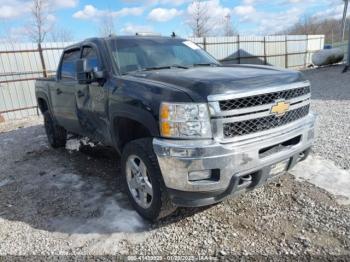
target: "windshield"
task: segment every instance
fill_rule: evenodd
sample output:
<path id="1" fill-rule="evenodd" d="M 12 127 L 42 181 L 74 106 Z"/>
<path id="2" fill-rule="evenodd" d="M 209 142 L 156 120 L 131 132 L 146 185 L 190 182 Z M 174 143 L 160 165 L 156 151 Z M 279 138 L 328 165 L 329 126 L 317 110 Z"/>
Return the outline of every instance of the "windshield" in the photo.
<path id="1" fill-rule="evenodd" d="M 189 41 L 181 39 L 157 38 L 138 38 L 134 38 L 126 39 L 120 38 L 108 40 L 109 46 L 112 53 L 112 56 L 119 69 L 121 74 L 125 74 L 129 72 L 135 71 L 150 70 L 175 67 L 184 68 L 203 65 L 219 65 L 219 62 L 195 44 Z"/>

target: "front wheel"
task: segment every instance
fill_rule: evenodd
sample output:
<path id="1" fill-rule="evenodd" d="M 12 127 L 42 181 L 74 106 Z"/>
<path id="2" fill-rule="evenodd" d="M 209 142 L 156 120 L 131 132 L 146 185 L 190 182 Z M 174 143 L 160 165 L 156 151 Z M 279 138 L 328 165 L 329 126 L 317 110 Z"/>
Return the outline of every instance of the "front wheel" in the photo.
<path id="1" fill-rule="evenodd" d="M 172 203 L 166 191 L 156 156 L 153 151 L 152 140 L 150 139 L 138 139 L 127 144 L 122 155 L 122 169 L 125 185 L 129 200 L 137 212 L 146 219 L 154 221 L 168 215 L 177 209 Z"/>

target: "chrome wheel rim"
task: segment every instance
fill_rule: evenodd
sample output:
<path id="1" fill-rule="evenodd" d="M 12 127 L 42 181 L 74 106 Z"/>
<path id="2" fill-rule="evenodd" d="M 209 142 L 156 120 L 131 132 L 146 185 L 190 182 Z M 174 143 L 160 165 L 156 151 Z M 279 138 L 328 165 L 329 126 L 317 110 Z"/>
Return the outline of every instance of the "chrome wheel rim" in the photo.
<path id="1" fill-rule="evenodd" d="M 126 177 L 129 190 L 133 198 L 138 205 L 143 208 L 148 208 L 151 206 L 153 199 L 153 190 L 151 181 L 148 173 L 147 168 L 143 161 L 135 155 L 132 155 L 128 157 L 126 165 Z"/>

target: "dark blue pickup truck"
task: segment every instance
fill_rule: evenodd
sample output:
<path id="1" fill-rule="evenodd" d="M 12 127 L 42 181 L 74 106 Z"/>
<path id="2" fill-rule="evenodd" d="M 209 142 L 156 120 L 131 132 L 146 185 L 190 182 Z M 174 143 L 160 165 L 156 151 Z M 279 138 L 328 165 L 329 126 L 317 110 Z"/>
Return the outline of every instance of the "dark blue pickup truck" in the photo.
<path id="1" fill-rule="evenodd" d="M 139 35 L 88 39 L 66 48 L 63 53 L 55 77 L 50 79 L 39 79 L 36 83 L 36 95 L 38 104 L 43 115 L 49 143 L 55 148 L 65 146 L 68 133 L 83 136 L 115 148 L 121 156 L 123 176 L 130 201 L 139 214 L 147 219 L 153 220 L 166 216 L 178 206 L 192 207 L 208 205 L 219 202 L 229 195 L 236 195 L 254 189 L 283 174 L 307 156 L 314 139 L 314 127 L 315 117 L 310 111 L 311 87 L 300 72 L 279 69 L 267 66 L 243 65 L 223 65 L 195 44 L 187 40 L 175 37 L 145 36 Z"/>

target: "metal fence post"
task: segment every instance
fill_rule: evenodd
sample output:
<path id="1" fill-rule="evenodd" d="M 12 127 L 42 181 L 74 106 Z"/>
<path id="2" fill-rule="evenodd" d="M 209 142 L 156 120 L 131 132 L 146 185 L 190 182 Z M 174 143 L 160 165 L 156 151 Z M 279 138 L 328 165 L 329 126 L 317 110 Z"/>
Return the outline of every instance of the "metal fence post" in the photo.
<path id="1" fill-rule="evenodd" d="M 350 66 L 350 25 L 349 28 L 349 35 L 348 44 L 347 59 L 346 64 L 344 68 L 343 73 L 347 72 L 349 70 Z"/>
<path id="2" fill-rule="evenodd" d="M 44 58 L 43 53 L 42 47 L 40 42 L 39 44 L 38 42 L 38 49 L 41 63 L 43 72 L 43 75 L 46 79 L 47 77 L 47 72 Z"/>
<path id="3" fill-rule="evenodd" d="M 207 46 L 206 37 L 203 37 L 203 47 L 206 52 L 207 50 Z"/>
<path id="4" fill-rule="evenodd" d="M 288 39 L 286 34 L 285 39 L 285 68 L 286 68 L 290 67 L 288 65 Z"/>
<path id="5" fill-rule="evenodd" d="M 309 35 L 306 35 L 306 47 L 305 56 L 304 63 L 304 67 L 306 67 L 307 63 L 307 59 L 309 54 L 308 50 L 309 52 L 308 48 L 309 40 Z"/>
<path id="6" fill-rule="evenodd" d="M 241 60 L 240 49 L 240 36 L 238 33 L 237 39 L 238 53 L 237 51 L 238 57 L 238 64 L 241 64 Z"/>
<path id="7" fill-rule="evenodd" d="M 349 30 L 348 45 L 347 60 L 347 65 L 349 68 L 350 64 L 350 24 L 349 26 Z"/>
<path id="8" fill-rule="evenodd" d="M 267 59 L 266 44 L 266 36 L 264 36 L 264 64 L 267 65 Z"/>

